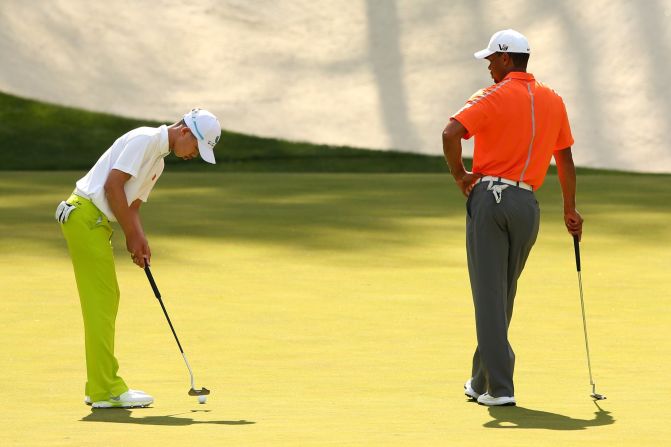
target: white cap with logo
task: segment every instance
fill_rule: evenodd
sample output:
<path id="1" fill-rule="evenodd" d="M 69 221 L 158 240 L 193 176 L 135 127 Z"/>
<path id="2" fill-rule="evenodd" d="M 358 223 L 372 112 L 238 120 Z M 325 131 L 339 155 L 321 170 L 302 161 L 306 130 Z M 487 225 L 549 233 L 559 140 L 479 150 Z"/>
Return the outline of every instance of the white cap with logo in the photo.
<path id="1" fill-rule="evenodd" d="M 528 39 L 522 34 L 512 29 L 500 30 L 491 36 L 488 47 L 473 54 L 478 59 L 483 59 L 497 52 L 520 53 L 530 53 L 530 49 Z"/>
<path id="2" fill-rule="evenodd" d="M 198 141 L 198 147 L 201 158 L 207 162 L 212 164 L 216 163 L 213 150 L 220 138 L 221 132 L 221 127 L 219 122 L 213 114 L 203 109 L 196 108 L 185 114 L 183 118 L 186 124 Z"/>

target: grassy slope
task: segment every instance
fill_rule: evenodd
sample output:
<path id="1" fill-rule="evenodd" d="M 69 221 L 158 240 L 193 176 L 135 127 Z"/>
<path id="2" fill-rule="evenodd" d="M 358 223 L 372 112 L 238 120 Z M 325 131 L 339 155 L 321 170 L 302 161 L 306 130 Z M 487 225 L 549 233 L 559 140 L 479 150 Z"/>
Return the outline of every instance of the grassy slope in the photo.
<path id="1" fill-rule="evenodd" d="M 134 128 L 145 125 L 155 126 L 163 123 L 125 118 L 38 102 L 0 93 L 0 140 L 3 146 L 2 170 L 53 170 L 88 169 L 100 155 L 117 137 Z M 165 161 L 178 170 L 236 171 L 279 172 L 447 172 L 442 157 L 396 152 L 387 152 L 286 141 L 277 139 L 256 137 L 224 130 L 222 137 L 222 147 L 217 153 L 218 163 L 215 167 L 208 165 L 200 160 L 187 163 L 170 156 Z"/>
<path id="2" fill-rule="evenodd" d="M 0 170 L 88 170 L 101 154 L 117 137 L 134 128 L 145 125 L 158 125 L 162 123 L 121 117 L 60 106 L 17 97 L 0 92 L 0 140 L 2 144 L 2 158 Z M 443 157 L 390 151 L 378 151 L 345 147 L 337 147 L 259 137 L 224 131 L 222 137 L 222 147 L 217 151 L 218 165 L 211 166 L 199 159 L 186 163 L 171 156 L 165 159 L 171 170 L 185 171 L 266 172 L 350 172 L 435 173 L 448 172 Z M 579 168 L 580 174 L 621 175 L 621 172 Z M 550 174 L 555 173 L 555 167 L 550 167 Z M 468 158 L 465 162 L 468 168 L 471 162 Z"/>

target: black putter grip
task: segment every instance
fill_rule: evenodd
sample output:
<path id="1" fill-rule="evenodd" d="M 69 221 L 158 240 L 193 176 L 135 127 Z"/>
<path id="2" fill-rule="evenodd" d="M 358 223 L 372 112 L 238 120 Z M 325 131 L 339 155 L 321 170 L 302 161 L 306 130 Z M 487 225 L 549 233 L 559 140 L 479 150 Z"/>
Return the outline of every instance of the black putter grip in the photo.
<path id="1" fill-rule="evenodd" d="M 579 243 L 579 239 L 577 235 L 573 235 L 574 245 L 576 263 L 576 267 L 578 272 L 582 271 L 581 270 L 580 252 Z"/>
<path id="2" fill-rule="evenodd" d="M 145 264 L 144 270 L 154 293 L 156 298 L 160 300 L 161 296 L 157 286 L 152 275 L 148 264 Z"/>

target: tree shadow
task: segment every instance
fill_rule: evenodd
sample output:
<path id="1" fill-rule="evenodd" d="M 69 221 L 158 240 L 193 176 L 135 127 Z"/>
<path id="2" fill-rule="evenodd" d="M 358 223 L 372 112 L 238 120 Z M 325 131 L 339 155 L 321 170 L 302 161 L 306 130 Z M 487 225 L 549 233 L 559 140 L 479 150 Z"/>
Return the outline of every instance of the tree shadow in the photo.
<path id="1" fill-rule="evenodd" d="M 400 41 L 402 32 L 397 1 L 379 2 L 372 0 L 366 0 L 366 9 L 368 48 L 368 57 L 375 80 L 374 84 L 378 92 L 380 112 L 391 147 L 401 149 L 421 149 L 421 143 L 409 114 L 408 97 L 403 71 L 404 57 Z"/>
<path id="2" fill-rule="evenodd" d="M 541 411 L 520 407 L 489 407 L 489 413 L 495 419 L 482 425 L 487 428 L 522 429 L 568 430 L 584 430 L 590 427 L 609 425 L 613 424 L 616 420 L 611 416 L 611 412 L 603 410 L 595 401 L 594 403 L 597 408 L 594 419 L 576 419 L 559 414 Z"/>
<path id="3" fill-rule="evenodd" d="M 146 232 L 153 237 L 193 238 L 202 240 L 249 243 L 351 253 L 378 252 L 383 249 L 422 245 L 427 230 L 443 232 L 447 244 L 462 241 L 465 215 L 463 197 L 445 175 L 255 174 L 197 174 L 173 172 L 163 177 L 142 214 Z M 667 216 L 671 210 L 667 176 L 634 176 L 622 175 L 586 175 L 579 178 L 581 211 L 599 233 L 614 240 L 631 239 L 641 246 L 659 246 L 671 240 Z M 70 194 L 75 179 L 83 173 L 59 172 L 24 173 L 4 171 L 0 176 L 0 248 L 9 247 L 13 250 L 41 252 L 47 247 L 66 257 L 65 243 L 53 216 L 55 206 Z M 556 175 L 551 175 L 537 196 L 542 208 L 543 222 L 561 225 L 563 219 L 560 188 Z M 115 225 L 114 243 L 120 255 L 125 255 L 122 231 Z"/>
<path id="4" fill-rule="evenodd" d="M 150 425 L 165 426 L 185 426 L 197 424 L 238 425 L 245 425 L 256 424 L 252 421 L 240 420 L 216 420 L 200 421 L 185 417 L 175 417 L 181 414 L 187 414 L 201 412 L 207 412 L 210 410 L 192 410 L 188 413 L 181 413 L 173 415 L 157 416 L 133 417 L 131 410 L 119 408 L 105 409 L 98 409 L 92 408 L 90 414 L 82 418 L 81 421 L 88 422 L 129 423 L 128 424 Z M 136 409 L 136 411 L 143 411 L 143 409 Z"/>

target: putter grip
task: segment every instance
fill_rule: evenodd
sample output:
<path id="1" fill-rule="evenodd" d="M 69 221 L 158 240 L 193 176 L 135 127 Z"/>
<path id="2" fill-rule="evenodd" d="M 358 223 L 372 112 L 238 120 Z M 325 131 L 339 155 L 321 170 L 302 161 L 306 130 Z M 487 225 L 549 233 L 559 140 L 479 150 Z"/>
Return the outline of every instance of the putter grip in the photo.
<path id="1" fill-rule="evenodd" d="M 145 265 L 145 269 L 144 267 L 145 272 L 156 298 L 160 300 L 161 296 L 157 286 L 152 275 L 148 265 Z"/>
<path id="2" fill-rule="evenodd" d="M 576 267 L 578 272 L 582 271 L 581 270 L 580 252 L 578 236 L 574 235 L 573 234 L 574 246 L 576 263 Z"/>

